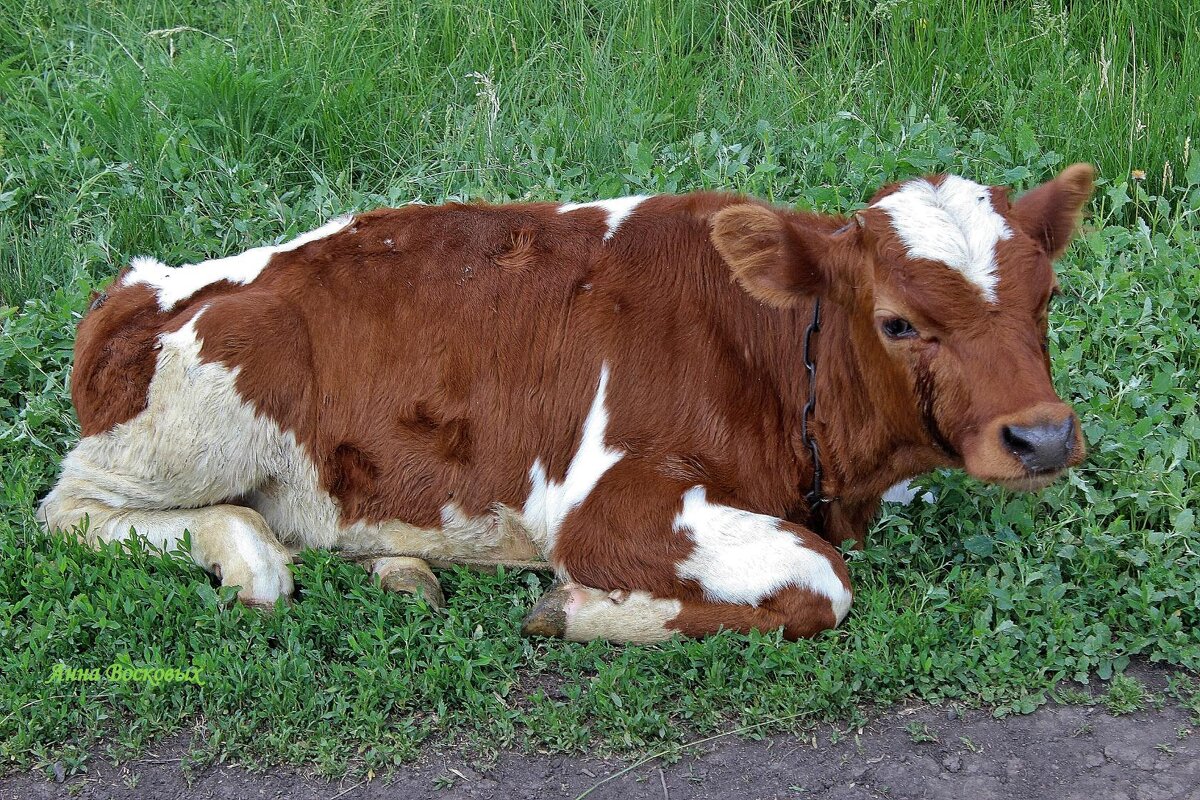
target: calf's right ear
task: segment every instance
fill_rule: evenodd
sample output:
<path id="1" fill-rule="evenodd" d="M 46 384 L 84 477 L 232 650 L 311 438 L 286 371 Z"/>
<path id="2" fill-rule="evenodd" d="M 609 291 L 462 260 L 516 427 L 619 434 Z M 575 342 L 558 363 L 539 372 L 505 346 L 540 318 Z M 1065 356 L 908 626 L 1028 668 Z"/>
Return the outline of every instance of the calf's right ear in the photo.
<path id="1" fill-rule="evenodd" d="M 734 277 L 748 294 L 770 305 L 782 308 L 792 306 L 807 298 L 824 293 L 830 281 L 825 266 L 828 257 L 839 245 L 832 236 L 819 231 L 803 228 L 773 209 L 749 203 L 726 207 L 713 216 L 711 238 L 716 249 L 729 266 Z"/>

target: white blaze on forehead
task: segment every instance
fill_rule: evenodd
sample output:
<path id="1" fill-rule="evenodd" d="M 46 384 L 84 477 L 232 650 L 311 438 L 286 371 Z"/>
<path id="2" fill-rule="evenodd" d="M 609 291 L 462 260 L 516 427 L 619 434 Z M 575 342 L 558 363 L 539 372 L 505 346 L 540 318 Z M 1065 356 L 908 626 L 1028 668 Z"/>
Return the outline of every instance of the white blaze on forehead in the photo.
<path id="1" fill-rule="evenodd" d="M 995 251 L 999 241 L 1010 239 L 1012 232 L 1004 219 L 993 207 L 989 188 L 956 176 L 946 176 L 937 186 L 921 178 L 907 182 L 897 191 L 874 204 L 888 213 L 894 228 L 906 247 L 909 257 L 939 261 L 956 270 L 978 287 L 986 300 L 996 303 L 997 268 Z"/>
<path id="2" fill-rule="evenodd" d="M 603 237 L 606 241 L 612 238 L 623 221 L 632 214 L 635 208 L 650 197 L 646 195 L 634 195 L 625 197 L 582 203 L 572 203 L 560 205 L 557 210 L 560 214 L 588 208 L 597 208 L 603 210 L 607 215 L 607 230 Z"/>
<path id="3" fill-rule="evenodd" d="M 583 502 L 606 472 L 623 457 L 624 452 L 605 446 L 604 439 L 609 415 L 604 404 L 609 374 L 607 363 L 601 365 L 598 387 L 584 424 L 580 443 L 562 482 L 550 480 L 540 459 L 536 459 L 530 471 L 531 490 L 523 510 L 526 524 L 544 540 L 543 552 L 549 553 L 568 513 Z"/>
<path id="4" fill-rule="evenodd" d="M 674 521 L 675 530 L 688 532 L 695 546 L 688 558 L 676 566 L 679 577 L 699 583 L 708 601 L 755 606 L 787 586 L 806 588 L 829 599 L 836 618 L 840 622 L 850 608 L 851 596 L 826 556 L 806 547 L 798 537 L 780 527 L 780 521 L 773 517 L 708 502 L 705 487 L 695 486 L 684 493 L 682 509 Z"/>
<path id="5" fill-rule="evenodd" d="M 288 242 L 278 245 L 257 247 L 237 255 L 174 268 L 168 266 L 153 258 L 138 257 L 131 260 L 131 269 L 124 278 L 124 285 L 147 284 L 157 290 L 159 308 L 166 312 L 180 301 L 192 296 L 205 287 L 219 281 L 227 281 L 245 285 L 256 279 L 274 254 L 289 251 L 338 232 L 351 223 L 352 215 L 345 215 L 331 221 Z"/>

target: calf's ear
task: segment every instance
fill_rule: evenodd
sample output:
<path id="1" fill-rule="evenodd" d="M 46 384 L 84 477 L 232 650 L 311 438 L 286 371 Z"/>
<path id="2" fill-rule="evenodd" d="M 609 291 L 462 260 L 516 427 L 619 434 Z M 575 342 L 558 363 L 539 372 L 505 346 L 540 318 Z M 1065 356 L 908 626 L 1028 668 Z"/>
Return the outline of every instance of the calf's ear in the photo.
<path id="1" fill-rule="evenodd" d="M 713 217 L 711 239 L 716 249 L 727 263 L 739 284 L 752 296 L 772 306 L 781 307 L 792 306 L 805 298 L 823 293 L 829 281 L 822 264 L 836 245 L 831 236 L 822 232 L 800 227 L 779 212 L 759 205 L 747 203 L 725 207 Z"/>
<path id="2" fill-rule="evenodd" d="M 1014 224 L 1037 242 L 1051 259 L 1057 259 L 1064 251 L 1077 230 L 1083 207 L 1093 194 L 1095 172 L 1090 164 L 1076 163 L 1066 168 L 1054 179 L 1027 192 L 1014 203 L 1009 216 Z"/>

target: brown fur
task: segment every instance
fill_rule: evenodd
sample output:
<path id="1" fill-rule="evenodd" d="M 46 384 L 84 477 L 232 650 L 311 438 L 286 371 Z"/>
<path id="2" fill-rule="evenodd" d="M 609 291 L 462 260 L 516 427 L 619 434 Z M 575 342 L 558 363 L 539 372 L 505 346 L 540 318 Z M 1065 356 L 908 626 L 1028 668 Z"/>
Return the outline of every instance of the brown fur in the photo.
<path id="1" fill-rule="evenodd" d="M 670 622 L 670 627 L 686 636 L 701 637 L 722 629 L 744 632 L 782 628 L 785 637 L 792 639 L 808 638 L 833 627 L 837 622 L 826 599 L 807 589 L 788 587 L 756 607 L 723 603 L 684 602 L 678 616 Z"/>

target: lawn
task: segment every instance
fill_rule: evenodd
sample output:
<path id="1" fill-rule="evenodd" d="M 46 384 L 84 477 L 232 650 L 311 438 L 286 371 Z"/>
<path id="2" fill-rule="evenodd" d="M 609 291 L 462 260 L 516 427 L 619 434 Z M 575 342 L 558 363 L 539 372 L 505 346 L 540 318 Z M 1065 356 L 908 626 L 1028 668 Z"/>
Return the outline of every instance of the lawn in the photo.
<path id="1" fill-rule="evenodd" d="M 0 351 L 0 773 L 62 761 L 69 772 L 86 768 L 87 755 L 126 756 L 173 732 L 193 735 L 196 758 L 309 764 L 328 774 L 401 765 L 429 743 L 558 751 L 597 749 L 634 753 L 745 725 L 757 732 L 827 719 L 856 722 L 866 709 L 908 699 L 990 706 L 999 714 L 1029 711 L 1052 697 L 1060 680 L 1109 681 L 1135 659 L 1190 671 L 1200 670 L 1200 409 L 1200 223 L 1200 8 L 1188 0 L 1113 0 L 1107 3 L 861 2 L 418 0 L 408 3 L 269 0 L 8 0 L 0 14 Z M 284 239 L 341 212 L 418 199 L 580 199 L 721 187 L 804 207 L 848 211 L 884 182 L 943 169 L 1024 189 L 1078 159 L 1096 164 L 1102 177 L 1082 235 L 1059 265 L 1064 294 L 1051 317 L 1057 386 L 1078 409 L 1092 455 L 1070 478 L 1036 496 L 1016 495 L 947 472 L 921 479 L 937 502 L 885 507 L 864 551 L 848 555 L 857 602 L 845 626 L 812 642 L 786 644 L 776 635 L 727 635 L 642 648 L 522 641 L 518 621 L 544 585 L 536 574 L 442 573 L 448 609 L 379 591 L 361 570 L 324 553 L 308 553 L 296 571 L 300 602 L 271 616 L 243 609 L 189 562 L 136 546 L 97 553 L 39 533 L 31 512 L 78 432 L 67 395 L 73 328 L 91 292 L 139 253 L 182 264 Z M 54 681 L 58 664 L 81 670 L 118 666 L 193 669 L 201 682 Z"/>

